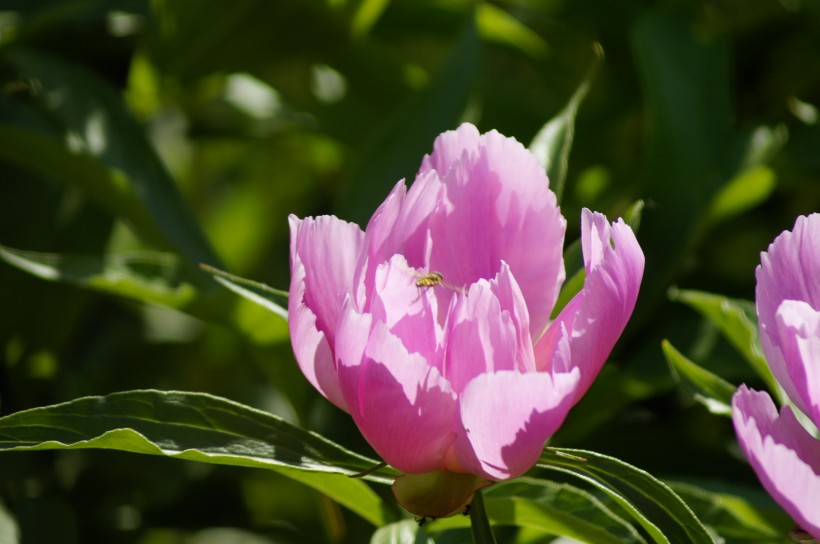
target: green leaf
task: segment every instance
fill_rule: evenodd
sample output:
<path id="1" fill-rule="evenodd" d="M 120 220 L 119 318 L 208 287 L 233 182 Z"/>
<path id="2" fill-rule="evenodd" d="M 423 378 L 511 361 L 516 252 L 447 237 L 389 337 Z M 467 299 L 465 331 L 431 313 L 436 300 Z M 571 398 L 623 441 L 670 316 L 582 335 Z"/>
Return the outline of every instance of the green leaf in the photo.
<path id="1" fill-rule="evenodd" d="M 558 114 L 541 128 L 534 138 L 529 148 L 536 156 L 545 169 L 550 182 L 550 186 L 560 203 L 566 179 L 569 155 L 573 144 L 575 120 L 579 106 L 588 93 L 592 81 L 603 58 L 603 49 L 596 44 L 596 57 L 587 74 L 566 105 Z"/>
<path id="2" fill-rule="evenodd" d="M 667 340 L 662 340 L 662 349 L 672 372 L 681 384 L 694 395 L 695 399 L 702 404 L 713 414 L 730 416 L 732 397 L 736 388 L 718 376 L 694 363 L 671 345 Z"/>
<path id="3" fill-rule="evenodd" d="M 704 523 L 711 527 L 721 536 L 732 541 L 739 540 L 756 542 L 783 541 L 783 537 L 793 526 L 793 522 L 765 493 L 758 489 L 749 489 L 719 485 L 712 489 L 681 482 L 666 482 L 700 516 Z"/>
<path id="4" fill-rule="evenodd" d="M 64 282 L 99 291 L 176 308 L 182 308 L 192 302 L 196 295 L 196 290 L 192 285 L 181 280 L 179 259 L 173 254 L 142 251 L 104 257 L 65 254 L 42 253 L 18 250 L 0 245 L 0 258 L 7 263 L 44 280 Z"/>
<path id="5" fill-rule="evenodd" d="M 590 493 L 571 485 L 540 479 L 525 477 L 513 481 L 496 484 L 484 490 L 484 500 L 490 521 L 495 525 L 509 525 L 534 529 L 547 534 L 567 537 L 584 542 L 605 544 L 644 543 L 644 539 L 631 525 L 614 513 Z M 460 515 L 445 519 L 437 520 L 430 525 L 429 531 L 433 532 L 468 526 L 467 520 Z"/>
<path id="6" fill-rule="evenodd" d="M 625 222 L 627 223 L 636 234 L 639 230 L 642 216 L 645 205 L 644 200 L 640 199 L 631 204 L 623 216 Z"/>
<path id="7" fill-rule="evenodd" d="M 730 96 L 730 41 L 721 33 L 698 33 L 692 20 L 676 11 L 655 7 L 641 16 L 631 28 L 635 61 L 639 70 L 649 129 L 647 182 L 641 195 L 653 204 L 643 214 L 641 244 L 645 254 L 653 256 L 653 266 L 647 267 L 641 290 L 643 302 L 637 319 L 651 319 L 652 304 L 657 304 L 668 286 L 683 268 L 682 264 L 696 242 L 712 197 L 725 182 L 724 168 L 730 136 L 730 121 L 733 117 Z"/>
<path id="8" fill-rule="evenodd" d="M 655 542 L 669 544 L 703 543 L 714 544 L 714 540 L 705 527 L 678 495 L 662 482 L 646 472 L 617 459 L 590 451 L 550 448 L 544 451 L 537 466 L 575 476 L 606 493 L 637 521 Z"/>
<path id="9" fill-rule="evenodd" d="M 362 0 L 355 14 L 351 23 L 351 32 L 354 38 L 359 38 L 369 33 L 370 29 L 373 27 L 389 4 L 391 0 Z"/>
<path id="10" fill-rule="evenodd" d="M 381 499 L 360 480 L 345 476 L 366 470 L 378 462 L 349 451 L 315 433 L 302 430 L 271 414 L 225 399 L 202 393 L 139 390 L 101 396 L 81 398 L 65 403 L 18 412 L 0 419 L 0 451 L 60 450 L 71 449 L 108 449 L 153 455 L 160 455 L 208 463 L 271 469 L 319 490 L 376 525 L 385 524 L 391 518 Z M 391 469 L 385 468 L 365 477 L 375 482 L 390 483 L 397 473 Z"/>
<path id="11" fill-rule="evenodd" d="M 746 170 L 733 178 L 719 191 L 712 201 L 709 210 L 710 219 L 715 222 L 719 222 L 740 214 L 762 203 L 770 196 L 776 184 L 776 176 L 773 170 L 765 166 L 758 166 Z"/>
<path id="12" fill-rule="evenodd" d="M 435 544 L 434 540 L 420 527 L 418 523 L 412 520 L 403 520 L 382 527 L 376 531 L 370 541 L 370 544 Z"/>
<path id="13" fill-rule="evenodd" d="M 118 217 L 131 226 L 145 241 L 157 246 L 169 248 L 173 245 L 156 224 L 121 171 L 111 169 L 97 159 L 86 154 L 69 150 L 63 142 L 45 134 L 26 128 L 0 123 L 0 157 L 21 167 L 49 179 L 80 189 L 113 215 Z"/>
<path id="14" fill-rule="evenodd" d="M 758 338 L 756 313 L 753 303 L 745 301 L 693 290 L 683 290 L 671 289 L 669 295 L 671 299 L 688 305 L 714 324 L 734 347 L 746 360 L 758 374 L 772 392 L 783 400 L 782 392 L 773 375 L 763 354 Z"/>
<path id="15" fill-rule="evenodd" d="M 506 11 L 488 3 L 481 3 L 477 6 L 476 13 L 477 28 L 482 39 L 514 47 L 535 59 L 543 59 L 551 49 L 546 41 L 537 33 L 532 30 Z"/>
<path id="16" fill-rule="evenodd" d="M 403 178 L 412 180 L 424 154 L 429 153 L 433 142 L 440 133 L 454 128 L 466 107 L 474 76 L 477 70 L 480 45 L 477 38 L 475 26 L 472 17 L 456 40 L 451 54 L 443 63 L 428 86 L 410 100 L 395 117 L 385 124 L 382 132 L 371 144 L 362 158 L 359 170 L 349 181 L 340 198 L 339 215 L 361 223 L 366 221 L 396 183 Z"/>
<path id="17" fill-rule="evenodd" d="M 142 130 L 125 108 L 121 96 L 104 81 L 81 66 L 69 63 L 21 48 L 8 48 L 2 53 L 17 69 L 22 77 L 35 81 L 40 105 L 65 132 L 69 147 L 77 154 L 95 158 L 113 172 L 108 177 L 107 184 L 125 183 L 129 185 L 128 189 L 109 187 L 104 190 L 108 193 L 131 193 L 136 196 L 140 204 L 177 251 L 193 263 L 203 262 L 217 264 L 218 260 L 164 166 L 148 142 Z M 68 171 L 54 179 L 74 184 L 75 172 Z"/>
<path id="18" fill-rule="evenodd" d="M 20 541 L 19 529 L 15 519 L 9 511 L 0 502 L 0 544 L 18 544 Z"/>
<path id="19" fill-rule="evenodd" d="M 201 265 L 202 269 L 213 276 L 216 281 L 234 293 L 272 312 L 287 321 L 288 317 L 286 308 L 279 304 L 279 300 L 283 298 L 287 300 L 288 292 L 273 288 L 263 283 L 237 276 L 218 269 L 208 265 Z"/>

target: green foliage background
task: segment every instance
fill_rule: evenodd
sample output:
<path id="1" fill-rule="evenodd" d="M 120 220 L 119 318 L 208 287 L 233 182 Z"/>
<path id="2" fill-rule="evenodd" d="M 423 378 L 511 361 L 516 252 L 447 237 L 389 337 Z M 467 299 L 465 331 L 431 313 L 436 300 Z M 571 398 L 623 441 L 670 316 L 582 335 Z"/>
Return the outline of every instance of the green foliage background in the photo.
<path id="1" fill-rule="evenodd" d="M 660 342 L 665 338 L 699 364 L 732 383 L 764 384 L 709 320 L 667 296 L 672 285 L 752 300 L 758 254 L 799 215 L 820 210 L 820 4 L 817 0 L 625 1 L 502 0 L 478 3 L 462 0 L 62 0 L 21 0 L 0 2 L 0 245 L 4 264 L 0 264 L 0 414 L 116 391 L 146 388 L 208 392 L 256 406 L 373 457 L 350 420 L 310 389 L 292 358 L 285 322 L 224 290 L 196 266 L 205 262 L 286 290 L 288 285 L 288 217 L 333 213 L 362 225 L 398 179 L 411 178 L 437 134 L 466 120 L 529 143 L 544 124 L 562 110 L 595 62 L 597 42 L 606 54 L 578 111 L 562 203 L 570 242 L 578 236 L 581 206 L 620 216 L 639 198 L 646 202 L 638 235 L 647 257 L 647 271 L 637 312 L 601 377 L 552 442 L 556 445 L 588 449 L 620 458 L 676 484 L 692 507 L 705 499 L 685 486 L 693 483 L 717 491 L 732 490 L 772 510 L 773 527 L 788 530 L 739 456 L 729 421 L 705 410 L 669 371 Z M 367 542 L 375 528 L 315 491 L 271 472 L 102 451 L 7 453 L 0 457 L 0 497 L 25 543 Z M 21 256 L 60 271 L 53 283 L 18 269 Z M 509 529 L 500 541 L 547 542 L 535 532 Z M 48 258 L 15 250 L 59 254 Z M 735 532 L 728 541 L 748 541 Z"/>

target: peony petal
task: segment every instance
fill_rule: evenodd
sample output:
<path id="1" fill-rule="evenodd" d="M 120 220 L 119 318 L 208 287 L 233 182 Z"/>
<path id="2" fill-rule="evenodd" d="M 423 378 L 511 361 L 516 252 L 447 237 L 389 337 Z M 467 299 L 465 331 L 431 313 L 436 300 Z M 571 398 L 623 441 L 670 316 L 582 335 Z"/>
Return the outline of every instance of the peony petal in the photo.
<path id="1" fill-rule="evenodd" d="M 572 404 L 574 391 L 579 379 L 578 371 L 574 370 L 570 373 L 552 375 L 548 373 L 507 371 L 480 375 L 469 383 L 459 397 L 461 428 L 454 446 L 454 454 L 458 464 L 465 470 L 492 480 L 505 480 L 519 476 L 533 466 L 541 454 L 545 442 L 560 426 Z"/>
<path id="2" fill-rule="evenodd" d="M 789 333 L 781 339 L 781 326 L 778 322 L 778 313 L 784 300 L 802 301 L 815 310 L 820 310 L 820 262 L 820 214 L 815 213 L 805 217 L 798 217 L 793 231 L 787 231 L 778 236 L 765 252 L 761 254 L 761 262 L 756 271 L 756 301 L 759 323 L 761 344 L 772 371 L 790 398 L 804 411 L 811 413 L 810 402 L 807 397 L 807 386 L 820 387 L 816 381 L 810 384 L 793 382 L 793 377 L 800 377 L 805 372 L 800 368 L 808 361 L 799 357 L 799 352 L 781 344 L 794 335 Z M 814 391 L 808 395 L 815 399 L 820 396 L 820 392 Z M 789 352 L 788 357 L 784 352 L 784 348 Z"/>
<path id="3" fill-rule="evenodd" d="M 743 384 L 733 396 L 733 420 L 738 440 L 746 456 L 764 487 L 776 501 L 801 527 L 815 538 L 820 539 L 820 496 L 820 442 L 809 434 L 800 424 L 789 407 L 784 407 L 778 417 L 776 408 L 768 394 L 751 390 Z"/>
<path id="4" fill-rule="evenodd" d="M 366 249 L 362 254 L 356 268 L 356 285 L 361 286 L 362 292 L 359 296 L 359 302 L 364 305 L 372 292 L 376 266 L 397 254 L 402 254 L 413 268 L 424 268 L 428 261 L 429 243 L 429 221 L 435 210 L 441 203 L 442 186 L 435 171 L 417 178 L 408 192 L 403 180 L 398 183 L 371 218 L 367 226 L 364 245 Z"/>
<path id="5" fill-rule="evenodd" d="M 289 296 L 289 326 L 295 357 L 307 379 L 329 400 L 344 410 L 348 409 L 340 393 L 333 354 L 334 338 L 342 302 L 345 295 L 352 286 L 355 263 L 362 246 L 363 234 L 357 226 L 329 216 L 301 220 L 290 215 L 291 245 L 290 249 L 291 267 L 291 282 Z"/>
<path id="6" fill-rule="evenodd" d="M 463 123 L 454 131 L 446 131 L 437 137 L 433 146 L 433 154 L 425 156 L 420 167 L 419 174 L 425 173 L 433 170 L 437 171 L 440 177 L 445 177 L 453 165 L 460 160 L 464 153 L 474 153 L 478 148 L 481 137 L 476 127 L 469 123 Z"/>
<path id="7" fill-rule="evenodd" d="M 398 338 L 389 332 L 385 324 L 374 320 L 369 335 L 364 335 L 367 344 L 362 347 L 361 334 L 370 317 L 359 314 L 349 303 L 339 331 L 340 341 L 347 345 L 338 351 L 339 374 L 344 394 L 355 422 L 365 438 L 381 457 L 392 466 L 403 472 L 418 473 L 443 469 L 446 454 L 455 437 L 456 397 L 449 384 L 434 367 L 430 366 L 421 355 L 409 353 Z M 348 335 L 353 336 L 348 343 L 345 339 Z"/>
<path id="8" fill-rule="evenodd" d="M 455 292 L 439 286 L 421 287 L 416 284 L 420 277 L 419 272 L 409 267 L 404 257 L 396 254 L 388 262 L 380 264 L 376 271 L 374 289 L 371 296 L 370 311 L 375 320 L 384 322 L 392 334 L 400 339 L 409 352 L 421 354 L 429 364 L 440 369 L 443 361 L 443 339 L 444 331 L 437 321 L 439 299 L 436 295 L 436 289 L 441 290 L 443 295 L 455 296 Z"/>
<path id="9" fill-rule="evenodd" d="M 803 300 L 815 309 L 820 310 L 820 276 L 817 272 L 820 268 L 820 214 L 815 213 L 808 216 L 800 216 L 796 221 L 793 231 L 785 231 L 774 240 L 766 252 L 761 253 L 761 263 L 756 270 L 756 302 L 761 328 L 773 326 L 775 315 L 782 301 L 787 300 Z"/>
<path id="10" fill-rule="evenodd" d="M 477 376 L 481 374 L 503 370 L 512 370 L 517 368 L 517 336 L 513 319 L 508 311 L 502 311 L 498 298 L 494 294 L 489 282 L 482 280 L 471 286 L 467 294 L 459 298 L 448 317 L 447 326 L 447 341 L 444 366 L 444 373 L 456 392 L 461 392 L 467 384 Z"/>
<path id="11" fill-rule="evenodd" d="M 782 355 L 782 364 L 788 374 L 790 384 L 793 390 L 789 392 L 793 402 L 818 425 L 820 425 L 820 313 L 805 302 L 786 300 L 778 308 L 775 318 L 776 328 L 767 332 L 777 335 L 774 339 L 776 346 L 769 346 L 770 350 Z"/>
<path id="12" fill-rule="evenodd" d="M 644 256 L 632 231 L 621 219 L 610 225 L 605 216 L 584 209 L 582 213 L 582 243 L 586 269 L 586 280 L 583 288 L 562 311 L 535 347 L 536 364 L 538 369 L 565 372 L 574 367 L 580 369 L 580 382 L 575 398 L 577 402 L 587 390 L 605 362 L 633 311 L 644 269 Z"/>
<path id="13" fill-rule="evenodd" d="M 304 267 L 304 303 L 316 316 L 318 329 L 327 335 L 332 346 L 342 302 L 346 294 L 352 289 L 355 267 L 363 246 L 364 235 L 357 225 L 342 221 L 332 216 L 309 217 L 301 220 L 291 214 L 289 218 L 291 234 L 291 245 L 290 250 L 291 268 L 300 265 Z"/>
<path id="14" fill-rule="evenodd" d="M 470 148 L 466 144 L 475 145 L 472 134 L 475 129 L 462 126 L 455 136 L 445 136 L 423 168 L 435 168 L 444 183 L 447 205 L 438 207 L 430 224 L 432 239 L 429 268 L 443 273 L 446 281 L 458 286 L 467 286 L 481 279 L 494 279 L 503 261 L 508 264 L 522 291 L 529 312 L 531 338 L 538 338 L 546 326 L 564 276 L 562 249 L 566 223 L 557 207 L 555 195 L 548 189 L 548 179 L 534 155 L 513 138 L 506 138 L 494 131 L 480 136 L 477 148 Z"/>

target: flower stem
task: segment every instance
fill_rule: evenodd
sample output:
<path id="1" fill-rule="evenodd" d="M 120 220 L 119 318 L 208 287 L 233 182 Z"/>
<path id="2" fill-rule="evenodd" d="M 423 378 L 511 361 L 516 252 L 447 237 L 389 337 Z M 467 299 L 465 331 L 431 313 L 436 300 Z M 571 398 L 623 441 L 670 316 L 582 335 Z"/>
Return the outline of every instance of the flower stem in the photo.
<path id="1" fill-rule="evenodd" d="M 470 516 L 473 539 L 474 544 L 497 544 L 491 529 L 484 504 L 481 490 L 477 490 L 474 495 L 470 508 Z"/>

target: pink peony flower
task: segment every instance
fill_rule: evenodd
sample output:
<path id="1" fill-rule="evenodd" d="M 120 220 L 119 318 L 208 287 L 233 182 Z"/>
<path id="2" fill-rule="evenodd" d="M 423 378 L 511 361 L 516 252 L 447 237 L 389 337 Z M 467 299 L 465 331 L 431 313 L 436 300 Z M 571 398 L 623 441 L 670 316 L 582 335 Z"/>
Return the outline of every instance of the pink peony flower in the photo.
<path id="1" fill-rule="evenodd" d="M 308 380 L 332 403 L 350 413 L 365 438 L 387 463 L 408 474 L 448 473 L 471 474 L 491 482 L 520 476 L 538 460 L 546 440 L 559 428 L 571 406 L 581 398 L 603 365 L 633 310 L 644 268 L 644 256 L 630 228 L 621 220 L 610 224 L 602 214 L 582 211 L 582 243 L 586 272 L 585 286 L 553 321 L 549 319 L 565 276 L 562 254 L 565 225 L 547 178 L 534 155 L 515 140 L 493 131 L 481 136 L 473 125 L 466 124 L 437 138 L 432 155 L 426 156 L 410 190 L 401 180 L 369 221 L 366 230 L 331 216 L 301 219 L 290 216 L 291 242 L 290 330 L 296 359 Z"/>
<path id="2" fill-rule="evenodd" d="M 795 407 L 804 413 L 816 426 L 820 426 L 820 214 L 815 213 L 807 217 L 798 217 L 793 231 L 787 231 L 778 236 L 761 257 L 761 262 L 756 271 L 757 282 L 756 299 L 761 343 L 773 374 Z M 742 385 L 733 397 L 733 420 L 740 445 L 766 490 L 799 525 L 816 539 L 820 539 L 820 441 L 809 433 L 798 420 L 792 407 L 785 405 L 779 413 L 768 393 L 754 391 Z"/>

